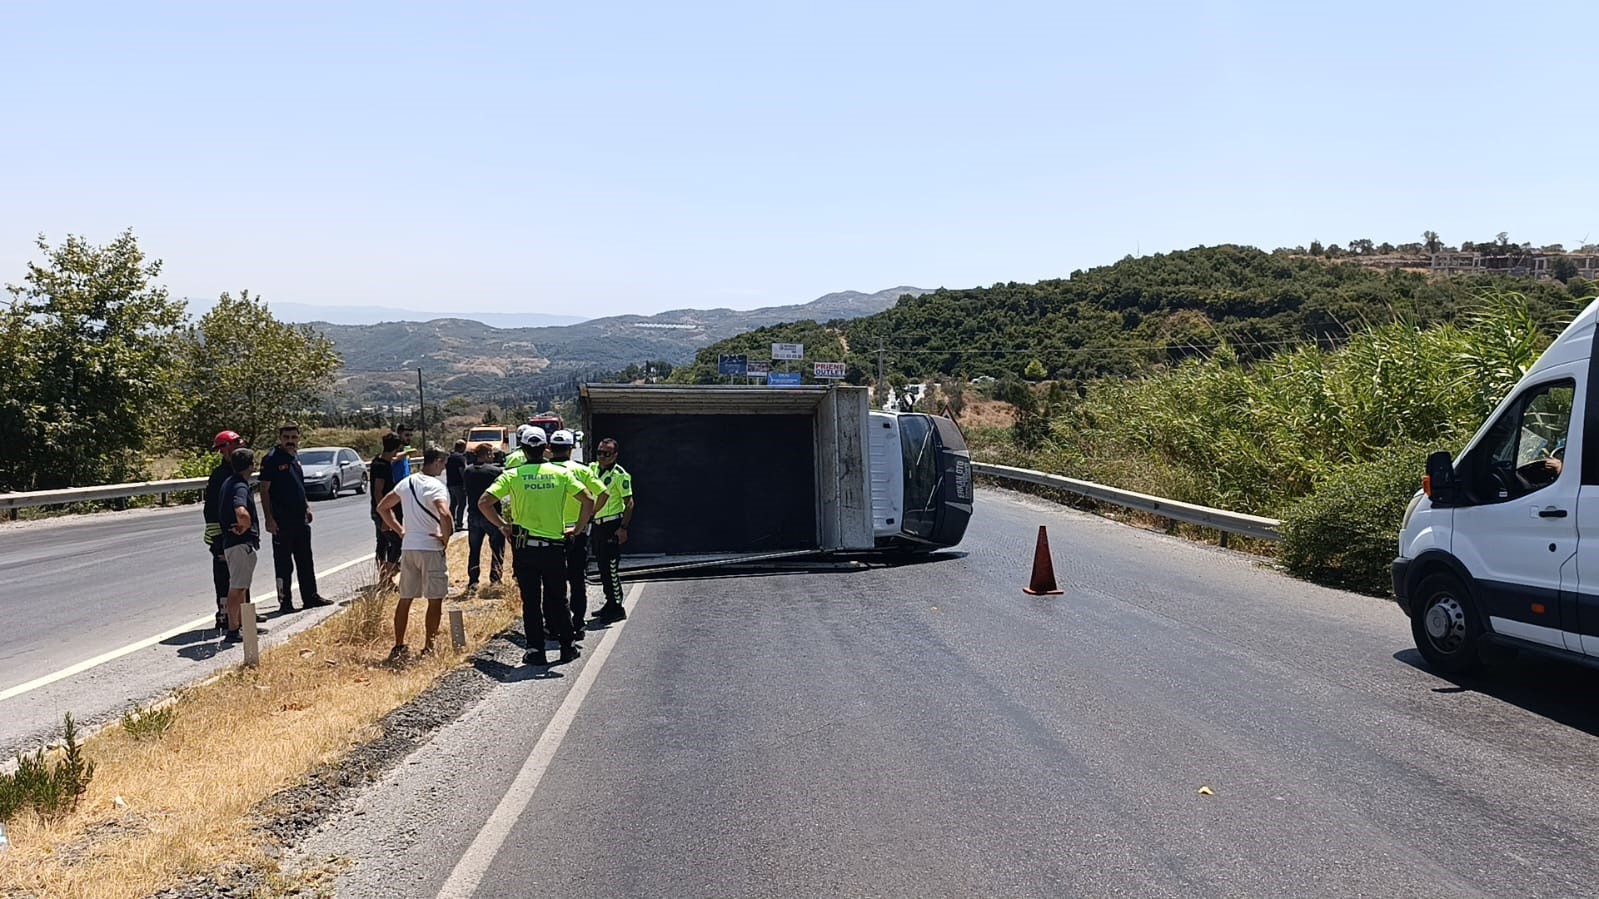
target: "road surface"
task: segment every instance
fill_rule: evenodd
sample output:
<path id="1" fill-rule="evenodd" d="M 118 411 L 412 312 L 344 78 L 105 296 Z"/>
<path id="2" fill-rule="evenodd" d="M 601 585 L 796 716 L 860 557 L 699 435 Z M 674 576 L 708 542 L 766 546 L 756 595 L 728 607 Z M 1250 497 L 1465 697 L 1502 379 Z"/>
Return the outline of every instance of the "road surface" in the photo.
<path id="1" fill-rule="evenodd" d="M 199 505 L 74 516 L 0 525 L 0 698 L 0 757 L 7 757 L 59 729 L 64 712 L 90 724 L 120 716 L 134 702 L 145 701 L 235 662 L 240 649 L 220 649 L 217 632 L 208 625 L 190 629 L 182 626 L 214 614 L 214 594 Z M 361 559 L 318 585 L 327 598 L 339 598 L 372 578 L 373 533 L 367 496 L 347 494 L 336 500 L 313 501 L 313 550 L 319 571 Z M 268 618 L 266 641 L 278 640 L 329 614 L 326 609 L 278 616 L 270 546 L 265 546 L 255 573 L 253 595 Z M 86 662 L 165 633 L 161 642 L 15 696 L 10 693 Z M 296 581 L 295 603 L 302 600 Z"/>
<path id="2" fill-rule="evenodd" d="M 628 622 L 586 642 L 585 658 L 543 677 L 495 661 L 481 670 L 503 683 L 302 845 L 290 863 L 312 867 L 333 856 L 350 859 L 338 895 L 361 897 L 456 895 L 597 897 L 618 896 L 1565 896 L 1590 894 L 1599 878 L 1599 786 L 1591 674 L 1553 665 L 1515 663 L 1484 680 L 1453 683 L 1420 668 L 1403 615 L 1390 603 L 1295 582 L 1242 555 L 1120 525 L 1014 494 L 985 491 L 960 551 L 913 565 L 660 581 L 635 586 Z M 1048 525 L 1064 597 L 1023 596 L 1038 524 Z"/>

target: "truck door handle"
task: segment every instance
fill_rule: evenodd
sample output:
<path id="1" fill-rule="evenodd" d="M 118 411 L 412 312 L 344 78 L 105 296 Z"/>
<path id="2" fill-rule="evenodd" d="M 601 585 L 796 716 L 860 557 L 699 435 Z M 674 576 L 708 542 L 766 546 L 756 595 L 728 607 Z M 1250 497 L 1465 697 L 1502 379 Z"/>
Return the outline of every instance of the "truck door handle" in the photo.
<path id="1" fill-rule="evenodd" d="M 1543 518 L 1565 518 L 1568 514 L 1567 510 L 1553 507 L 1538 510 L 1538 517 Z"/>

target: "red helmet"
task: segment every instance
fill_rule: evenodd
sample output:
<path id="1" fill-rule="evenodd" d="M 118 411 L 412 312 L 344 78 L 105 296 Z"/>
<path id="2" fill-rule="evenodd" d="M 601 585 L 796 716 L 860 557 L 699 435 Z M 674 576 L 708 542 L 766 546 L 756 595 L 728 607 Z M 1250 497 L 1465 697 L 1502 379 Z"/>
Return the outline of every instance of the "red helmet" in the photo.
<path id="1" fill-rule="evenodd" d="M 213 450 L 218 450 L 230 444 L 242 442 L 242 437 L 237 433 L 230 430 L 225 430 L 216 434 L 213 443 Z"/>

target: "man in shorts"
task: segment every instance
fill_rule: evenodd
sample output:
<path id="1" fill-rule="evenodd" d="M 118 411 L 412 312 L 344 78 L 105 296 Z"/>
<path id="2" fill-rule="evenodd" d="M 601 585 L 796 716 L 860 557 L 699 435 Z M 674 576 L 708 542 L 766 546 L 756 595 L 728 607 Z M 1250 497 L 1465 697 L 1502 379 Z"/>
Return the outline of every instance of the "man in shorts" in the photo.
<path id="1" fill-rule="evenodd" d="M 392 490 L 398 479 L 395 474 L 395 458 L 401 455 L 402 439 L 392 432 L 382 436 L 382 450 L 369 464 L 369 477 L 371 504 L 371 515 L 376 531 L 376 545 L 375 562 L 377 570 L 377 581 L 375 586 L 381 588 L 393 586 L 398 575 L 402 540 L 399 534 L 388 529 L 377 510 L 377 506 Z"/>
<path id="2" fill-rule="evenodd" d="M 389 657 L 390 664 L 402 664 L 410 656 L 405 637 L 411 601 L 419 596 L 428 600 L 425 622 L 425 644 L 421 656 L 431 656 L 442 613 L 442 603 L 448 591 L 448 574 L 444 552 L 453 531 L 449 490 L 439 477 L 444 471 L 448 456 L 442 449 L 430 448 L 424 454 L 420 471 L 399 481 L 376 507 L 386 527 L 402 536 L 399 582 L 399 596 L 394 619 L 395 645 Z M 396 507 L 403 509 L 404 523 L 394 517 Z"/>
<path id="3" fill-rule="evenodd" d="M 242 604 L 247 601 L 260 548 L 259 518 L 250 488 L 249 477 L 254 468 L 254 454 L 249 448 L 233 449 L 228 458 L 233 474 L 225 480 L 218 494 L 217 520 L 223 526 L 218 538 L 222 544 L 222 554 L 228 570 L 229 586 L 225 609 L 227 628 L 223 643 L 241 642 Z"/>

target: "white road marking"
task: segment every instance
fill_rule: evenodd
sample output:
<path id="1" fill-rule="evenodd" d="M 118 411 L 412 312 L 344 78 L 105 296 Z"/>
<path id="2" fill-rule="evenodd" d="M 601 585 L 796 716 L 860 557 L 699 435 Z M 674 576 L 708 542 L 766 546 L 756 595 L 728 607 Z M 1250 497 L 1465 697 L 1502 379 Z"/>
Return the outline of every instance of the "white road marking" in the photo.
<path id="1" fill-rule="evenodd" d="M 615 623 L 605 631 L 576 681 L 535 745 L 523 767 L 483 827 L 453 869 L 438 895 L 442 899 L 465 899 L 474 895 L 487 871 L 514 826 L 528 806 L 551 761 L 555 756 L 576 714 L 627 623 L 626 619 Z M 628 590 L 627 605 L 635 610 L 643 585 L 635 582 Z"/>
<path id="2" fill-rule="evenodd" d="M 107 652 L 55 672 L 0 691 L 0 702 L 16 697 L 80 673 L 187 632 L 198 629 L 206 625 L 214 625 L 215 618 L 213 613 L 178 626 L 148 638 Z M 372 556 L 362 556 L 317 573 L 319 579 L 328 577 L 363 562 L 371 563 Z"/>

